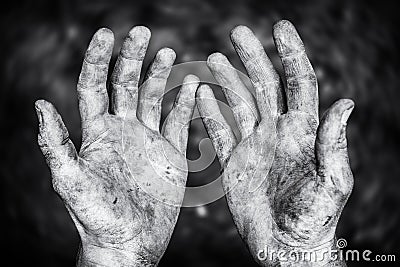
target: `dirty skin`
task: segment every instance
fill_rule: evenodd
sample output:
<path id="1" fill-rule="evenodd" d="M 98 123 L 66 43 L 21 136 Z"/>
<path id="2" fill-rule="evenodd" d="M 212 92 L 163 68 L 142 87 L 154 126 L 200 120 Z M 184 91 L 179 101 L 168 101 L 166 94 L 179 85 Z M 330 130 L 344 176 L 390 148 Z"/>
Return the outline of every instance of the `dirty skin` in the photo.
<path id="1" fill-rule="evenodd" d="M 264 50 L 262 45 L 249 28 L 240 25 L 231 31 L 231 40 L 238 55 L 246 69 L 255 93 L 254 97 L 240 80 L 235 69 L 222 53 L 214 53 L 208 57 L 208 65 L 215 78 L 220 84 L 233 113 L 241 137 L 236 136 L 222 115 L 212 91 L 207 85 L 201 85 L 197 93 L 197 101 L 204 124 L 212 140 L 223 170 L 223 184 L 226 194 L 228 205 L 239 233 L 257 262 L 262 266 L 346 266 L 345 262 L 338 260 L 331 260 L 327 257 L 318 262 L 298 262 L 282 261 L 278 257 L 261 259 L 258 253 L 266 248 L 277 251 L 319 251 L 330 248 L 335 249 L 335 230 L 343 208 L 352 190 L 353 178 L 349 162 L 345 132 L 346 124 L 354 105 L 353 101 L 346 99 L 337 100 L 319 119 L 318 108 L 318 89 L 316 76 L 312 66 L 306 55 L 303 43 L 293 25 L 288 21 L 283 20 L 274 25 L 273 33 L 274 41 L 284 69 L 284 76 L 282 80 Z"/>

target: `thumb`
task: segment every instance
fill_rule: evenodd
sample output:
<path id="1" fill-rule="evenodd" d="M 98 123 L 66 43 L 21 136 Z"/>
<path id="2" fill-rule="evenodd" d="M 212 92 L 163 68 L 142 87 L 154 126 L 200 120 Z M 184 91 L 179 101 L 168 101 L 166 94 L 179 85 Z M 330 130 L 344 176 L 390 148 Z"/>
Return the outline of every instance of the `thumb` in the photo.
<path id="1" fill-rule="evenodd" d="M 353 177 L 350 166 L 347 149 L 346 130 L 347 121 L 354 107 L 354 102 L 349 99 L 342 99 L 335 102 L 322 117 L 321 122 L 318 128 L 315 147 L 316 147 L 316 154 L 318 175 L 323 178 L 326 178 L 325 182 L 339 190 L 346 195 L 351 191 L 353 184 Z"/>
<path id="2" fill-rule="evenodd" d="M 38 142 L 41 150 L 52 173 L 57 172 L 61 167 L 76 161 L 77 157 L 77 153 L 73 144 L 69 137 L 68 132 L 60 116 L 54 106 L 50 103 L 44 100 L 37 100 L 35 106 L 39 122 L 39 127 Z"/>

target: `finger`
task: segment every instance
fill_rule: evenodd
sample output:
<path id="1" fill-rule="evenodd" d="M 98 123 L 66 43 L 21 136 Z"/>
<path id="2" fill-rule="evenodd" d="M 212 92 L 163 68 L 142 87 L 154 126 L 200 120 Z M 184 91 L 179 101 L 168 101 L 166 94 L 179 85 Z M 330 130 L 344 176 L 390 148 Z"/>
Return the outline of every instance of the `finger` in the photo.
<path id="1" fill-rule="evenodd" d="M 136 113 L 138 94 L 138 85 L 143 62 L 149 42 L 151 34 L 150 30 L 143 26 L 137 26 L 131 29 L 123 44 L 112 75 L 112 84 L 113 88 L 112 95 L 112 109 L 114 114 L 123 117 L 136 117 Z"/>
<path id="2" fill-rule="evenodd" d="M 199 78 L 193 75 L 187 75 L 184 79 L 183 84 L 176 98 L 174 106 L 172 110 L 168 116 L 165 123 L 164 133 L 164 137 L 172 143 L 182 154 L 186 154 L 186 152 L 190 123 L 195 105 L 195 96 L 197 88 L 199 84 Z"/>
<path id="3" fill-rule="evenodd" d="M 80 112 L 81 116 L 84 139 L 87 133 L 88 126 L 95 118 L 108 112 L 108 96 L 106 86 L 108 67 L 112 54 L 114 40 L 113 33 L 108 29 L 102 28 L 94 34 L 85 55 L 77 87 Z"/>
<path id="4" fill-rule="evenodd" d="M 347 99 L 341 99 L 333 104 L 325 114 L 324 114 L 318 129 L 316 140 L 316 154 L 318 173 L 321 177 L 331 177 L 338 188 L 344 192 L 348 192 L 351 190 L 353 181 L 348 157 L 346 135 L 346 129 L 347 121 L 354 107 L 354 101 Z M 327 179 L 329 183 L 332 179 Z"/>
<path id="5" fill-rule="evenodd" d="M 233 115 L 240 131 L 242 139 L 246 138 L 253 132 L 258 120 L 258 116 L 255 102 L 252 95 L 248 90 L 239 76 L 237 70 L 233 68 L 228 59 L 220 53 L 214 53 L 208 57 L 207 64 L 216 80 L 222 87 L 224 93 L 229 105 L 232 109 Z"/>
<path id="6" fill-rule="evenodd" d="M 52 172 L 57 172 L 61 167 L 69 165 L 77 161 L 77 153 L 73 144 L 69 137 L 68 132 L 60 116 L 54 106 L 48 102 L 43 100 L 39 100 L 35 102 L 35 107 L 39 122 L 39 127 L 38 142 L 41 150 L 46 159 L 48 165 Z"/>
<path id="7" fill-rule="evenodd" d="M 274 25 L 273 34 L 275 43 L 282 62 L 287 83 L 287 93 L 286 91 L 288 110 L 304 111 L 314 116 L 318 121 L 318 89 L 316 76 L 312 66 L 306 54 L 303 43 L 294 26 L 288 20 L 282 20 Z"/>
<path id="8" fill-rule="evenodd" d="M 233 132 L 231 128 L 223 116 L 211 88 L 207 85 L 202 85 L 197 89 L 196 102 L 197 102 L 200 115 L 201 116 L 206 129 L 210 137 L 217 155 L 222 167 L 225 163 L 229 157 L 233 149 L 236 145 L 236 139 Z"/>
<path id="9" fill-rule="evenodd" d="M 161 103 L 167 80 L 176 57 L 175 52 L 169 48 L 164 48 L 158 51 L 147 73 L 145 82 L 142 85 L 139 91 L 139 99 L 137 111 L 137 116 L 146 126 L 155 131 L 159 131 L 159 125 L 161 117 Z"/>
<path id="10" fill-rule="evenodd" d="M 244 65 L 255 89 L 257 104 L 260 111 L 261 119 L 273 117 L 273 118 L 286 111 L 282 84 L 279 76 L 264 50 L 263 46 L 248 27 L 242 26 L 238 26 L 231 31 L 231 39 L 236 51 Z"/>

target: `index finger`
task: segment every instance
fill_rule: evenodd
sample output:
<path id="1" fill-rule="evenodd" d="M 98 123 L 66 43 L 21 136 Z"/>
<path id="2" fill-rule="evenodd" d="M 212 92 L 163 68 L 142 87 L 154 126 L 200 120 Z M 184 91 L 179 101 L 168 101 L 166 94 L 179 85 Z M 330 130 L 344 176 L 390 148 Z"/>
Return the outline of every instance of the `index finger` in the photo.
<path id="1" fill-rule="evenodd" d="M 77 89 L 80 113 L 82 122 L 83 138 L 86 138 L 88 127 L 87 125 L 97 117 L 106 114 L 108 111 L 108 95 L 106 87 L 108 68 L 112 53 L 114 42 L 114 37 L 112 31 L 103 27 L 95 33 L 86 52 L 78 82 Z"/>

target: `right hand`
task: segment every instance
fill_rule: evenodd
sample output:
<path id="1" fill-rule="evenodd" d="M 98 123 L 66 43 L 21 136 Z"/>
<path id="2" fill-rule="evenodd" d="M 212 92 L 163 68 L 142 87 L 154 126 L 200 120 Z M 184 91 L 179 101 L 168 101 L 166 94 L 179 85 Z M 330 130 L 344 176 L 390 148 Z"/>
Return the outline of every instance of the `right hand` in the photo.
<path id="1" fill-rule="evenodd" d="M 111 114 L 109 110 L 109 99 L 106 87 L 108 67 L 112 54 L 114 40 L 113 33 L 107 29 L 101 29 L 94 35 L 86 53 L 78 84 L 79 105 L 82 123 L 82 148 L 78 154 L 61 119 L 52 104 L 43 100 L 38 100 L 35 104 L 39 120 L 39 145 L 51 170 L 53 186 L 65 204 L 78 230 L 82 241 L 78 265 L 87 266 L 156 266 L 165 251 L 171 236 L 178 217 L 185 190 L 187 171 L 185 154 L 188 135 L 188 123 L 191 117 L 195 103 L 195 93 L 198 83 L 198 78 L 192 75 L 187 76 L 176 100 L 176 104 L 167 119 L 163 134 L 159 133 L 159 126 L 161 114 L 161 102 L 167 78 L 175 59 L 175 52 L 168 48 L 161 49 L 157 54 L 147 73 L 146 80 L 138 93 L 138 84 L 143 61 L 150 38 L 150 32 L 146 27 L 139 26 L 132 28 L 124 42 L 112 76 L 112 91 Z"/>

